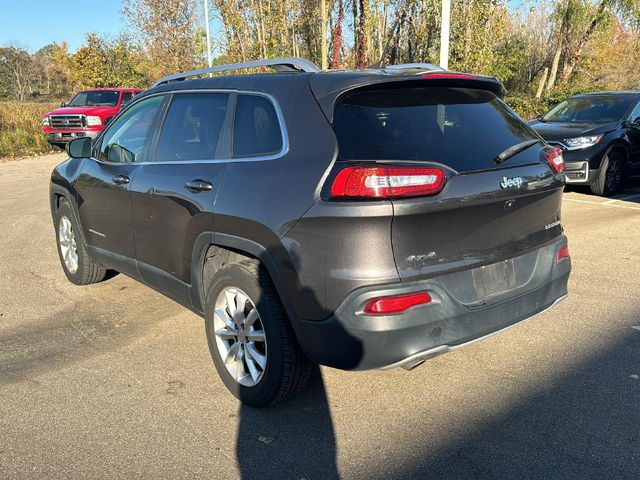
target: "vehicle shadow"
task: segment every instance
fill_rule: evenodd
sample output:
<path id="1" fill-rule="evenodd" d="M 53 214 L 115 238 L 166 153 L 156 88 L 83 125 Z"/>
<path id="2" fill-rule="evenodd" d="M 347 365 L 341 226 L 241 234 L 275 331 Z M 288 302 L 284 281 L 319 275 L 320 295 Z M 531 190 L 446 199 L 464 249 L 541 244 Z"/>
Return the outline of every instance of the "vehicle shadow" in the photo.
<path id="1" fill-rule="evenodd" d="M 253 408 L 241 403 L 239 410 L 239 421 L 236 444 L 236 457 L 242 479 L 301 479 L 310 480 L 315 479 L 330 480 L 339 478 L 336 460 L 336 441 L 328 398 L 320 368 L 314 365 L 309 381 L 301 393 L 277 404 L 264 408 Z M 301 286 L 293 272 L 300 268 L 300 259 L 294 255 L 290 255 L 283 263 L 283 270 L 294 278 L 294 293 L 321 312 L 321 304 L 312 290 Z M 362 355 L 362 346 L 360 341 L 343 332 L 354 353 L 354 362 L 358 363 Z M 258 309 L 269 300 L 262 296 L 256 303 Z M 263 263 L 261 267 L 263 275 L 269 276 Z M 333 348 L 340 348 L 340 345 L 334 344 Z M 325 348 L 332 348 L 330 344 Z"/>
<path id="2" fill-rule="evenodd" d="M 245 405 L 240 405 L 236 449 L 236 457 L 242 479 L 317 479 L 330 480 L 339 478 L 336 461 L 336 440 L 326 392 L 320 369 L 316 367 L 306 388 L 299 396 L 271 407 L 260 409 L 252 408 Z"/>
<path id="3" fill-rule="evenodd" d="M 397 460 L 395 478 L 438 479 L 559 479 L 568 480 L 603 479 L 630 480 L 640 478 L 639 454 L 640 450 L 640 417 L 637 412 L 640 401 L 640 331 L 632 331 L 629 327 L 630 334 L 611 340 L 611 344 L 603 351 L 577 363 L 571 370 L 559 375 L 532 395 L 519 402 L 513 402 L 499 417 L 480 419 L 471 426 L 465 436 L 434 451 L 423 451 Z M 428 438 L 431 434 L 422 426 L 419 436 Z M 372 478 L 382 478 L 378 474 L 372 473 Z"/>

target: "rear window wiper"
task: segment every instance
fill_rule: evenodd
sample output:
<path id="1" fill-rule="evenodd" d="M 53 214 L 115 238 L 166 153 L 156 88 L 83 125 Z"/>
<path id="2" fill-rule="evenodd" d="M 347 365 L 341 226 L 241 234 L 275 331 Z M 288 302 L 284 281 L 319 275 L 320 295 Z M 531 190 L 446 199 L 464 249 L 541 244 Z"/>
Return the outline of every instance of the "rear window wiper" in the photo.
<path id="1" fill-rule="evenodd" d="M 495 163 L 501 163 L 531 146 L 542 141 L 539 139 L 531 139 L 526 141 L 516 144 L 506 149 L 502 152 L 494 159 Z"/>

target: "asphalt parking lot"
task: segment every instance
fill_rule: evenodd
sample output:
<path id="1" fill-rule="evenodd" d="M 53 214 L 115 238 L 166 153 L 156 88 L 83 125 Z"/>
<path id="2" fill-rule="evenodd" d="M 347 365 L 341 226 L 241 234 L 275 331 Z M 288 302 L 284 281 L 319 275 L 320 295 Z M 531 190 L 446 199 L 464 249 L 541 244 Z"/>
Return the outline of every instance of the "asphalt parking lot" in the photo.
<path id="1" fill-rule="evenodd" d="M 56 155 L 0 164 L 0 190 L 3 200 L 0 222 L 0 478 L 62 478 L 363 479 L 367 478 L 588 479 L 638 479 L 640 470 L 640 180 L 613 199 L 602 199 L 575 188 L 565 194 L 563 219 L 574 263 L 569 298 L 551 311 L 502 334 L 459 351 L 432 360 L 414 370 L 377 371 L 352 373 L 323 368 L 303 396 L 270 409 L 256 410 L 239 406 L 218 378 L 208 353 L 203 322 L 189 311 L 121 274 L 88 288 L 67 283 L 58 261 L 48 206 L 48 176 L 53 166 L 65 157 Z"/>

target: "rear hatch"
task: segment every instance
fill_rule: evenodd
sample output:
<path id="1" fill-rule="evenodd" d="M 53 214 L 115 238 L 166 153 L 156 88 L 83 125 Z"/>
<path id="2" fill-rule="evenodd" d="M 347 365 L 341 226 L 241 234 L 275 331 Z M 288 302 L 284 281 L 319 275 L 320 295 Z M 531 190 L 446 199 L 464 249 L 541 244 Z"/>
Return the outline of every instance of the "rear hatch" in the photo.
<path id="1" fill-rule="evenodd" d="M 339 97 L 335 107 L 333 125 L 339 145 L 338 170 L 346 164 L 436 166 L 446 170 L 446 182 L 442 190 L 434 195 L 392 200 L 394 211 L 391 233 L 394 257 L 400 278 L 404 281 L 416 280 L 448 272 L 497 263 L 504 263 L 484 275 L 520 278 L 532 275 L 536 262 L 527 261 L 520 264 L 507 260 L 534 250 L 550 242 L 561 234 L 560 215 L 563 178 L 553 172 L 541 154 L 545 146 L 536 133 L 491 92 L 474 86 L 471 81 L 463 88 L 439 85 L 433 87 L 426 81 L 398 82 L 373 85 L 349 91 Z M 510 147 L 532 140 L 529 146 L 500 162 L 495 159 Z M 502 286 L 516 287 L 503 281 Z M 486 295 L 503 292 L 486 291 Z"/>

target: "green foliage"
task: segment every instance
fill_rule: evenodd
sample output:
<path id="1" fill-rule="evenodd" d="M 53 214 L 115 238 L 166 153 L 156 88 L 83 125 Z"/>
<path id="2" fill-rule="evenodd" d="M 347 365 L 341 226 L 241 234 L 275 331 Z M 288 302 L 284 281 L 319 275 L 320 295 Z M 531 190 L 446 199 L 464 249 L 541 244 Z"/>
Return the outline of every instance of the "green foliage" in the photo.
<path id="1" fill-rule="evenodd" d="M 110 40 L 106 38 L 101 38 L 94 34 L 87 34 L 85 45 L 78 50 L 71 58 L 72 74 L 75 80 L 80 84 L 91 88 L 120 86 L 125 87 L 142 87 L 150 81 L 144 75 L 138 71 L 134 57 L 135 50 L 129 41 L 122 36 L 114 40 Z"/>

